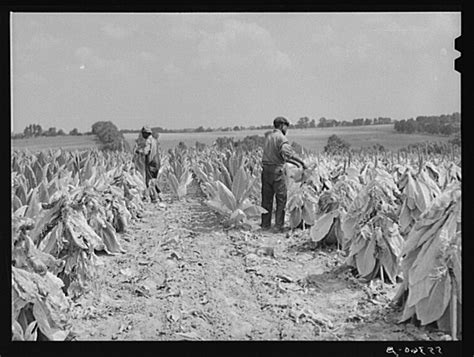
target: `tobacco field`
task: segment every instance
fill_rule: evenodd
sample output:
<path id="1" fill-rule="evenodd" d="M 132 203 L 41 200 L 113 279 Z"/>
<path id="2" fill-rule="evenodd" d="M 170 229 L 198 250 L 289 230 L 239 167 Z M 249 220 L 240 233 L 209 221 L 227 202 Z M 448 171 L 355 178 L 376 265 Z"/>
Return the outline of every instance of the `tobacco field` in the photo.
<path id="1" fill-rule="evenodd" d="M 154 204 L 142 199 L 145 188 L 142 163 L 130 153 L 100 151 L 96 149 L 69 151 L 53 150 L 36 152 L 13 150 L 11 156 L 11 255 L 12 339 L 40 341 L 125 340 L 430 340 L 462 340 L 461 181 L 461 155 L 387 154 L 378 156 L 307 154 L 303 157 L 310 169 L 303 171 L 291 165 L 287 167 L 288 200 L 285 219 L 291 230 L 285 234 L 260 231 L 261 152 L 236 149 L 218 150 L 214 147 L 177 147 L 160 153 L 161 166 L 156 183 L 161 189 L 162 202 Z"/>

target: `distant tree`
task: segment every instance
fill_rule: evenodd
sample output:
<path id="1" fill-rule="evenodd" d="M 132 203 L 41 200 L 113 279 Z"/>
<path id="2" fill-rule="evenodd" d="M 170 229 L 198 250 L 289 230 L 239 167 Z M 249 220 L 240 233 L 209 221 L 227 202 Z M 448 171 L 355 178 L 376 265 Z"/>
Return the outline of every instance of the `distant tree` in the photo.
<path id="1" fill-rule="evenodd" d="M 309 127 L 309 123 L 310 121 L 308 117 L 301 117 L 297 122 L 295 126 L 297 128 L 307 128 Z"/>
<path id="2" fill-rule="evenodd" d="M 451 125 L 447 124 L 440 127 L 440 134 L 447 135 L 447 136 L 452 135 L 455 131 L 454 127 Z"/>
<path id="3" fill-rule="evenodd" d="M 449 141 L 449 143 L 454 144 L 452 145 L 459 146 L 460 148 L 461 144 L 461 137 L 460 133 L 459 133 L 455 135 L 454 138 Z"/>
<path id="4" fill-rule="evenodd" d="M 364 121 L 364 125 L 372 125 L 372 119 L 366 118 Z"/>
<path id="5" fill-rule="evenodd" d="M 26 126 L 23 132 L 24 137 L 29 137 L 33 136 L 33 134 L 32 125 L 28 125 L 27 128 Z"/>
<path id="6" fill-rule="evenodd" d="M 199 126 L 199 127 L 195 129 L 195 132 L 204 132 L 205 130 L 203 126 Z"/>
<path id="7" fill-rule="evenodd" d="M 324 148 L 324 152 L 326 153 L 333 154 L 339 154 L 348 152 L 350 148 L 350 144 L 349 144 L 341 138 L 334 134 L 329 137 L 327 144 Z"/>
<path id="8" fill-rule="evenodd" d="M 239 131 L 242 129 L 238 126 L 234 126 L 233 130 L 235 131 Z"/>
<path id="9" fill-rule="evenodd" d="M 417 129 L 416 121 L 412 118 L 410 118 L 410 119 L 406 121 L 405 132 L 409 134 L 410 134 L 414 133 Z"/>
<path id="10" fill-rule="evenodd" d="M 11 135 L 11 139 L 21 139 L 25 137 L 23 133 L 13 133 L 12 131 Z"/>
<path id="11" fill-rule="evenodd" d="M 69 135 L 73 136 L 77 136 L 81 134 L 79 133 L 77 128 L 72 129 L 69 133 Z"/>
<path id="12" fill-rule="evenodd" d="M 58 136 L 65 136 L 66 134 L 61 128 L 57 133 Z"/>
<path id="13" fill-rule="evenodd" d="M 309 124 L 310 129 L 311 128 L 315 128 L 316 126 L 315 119 L 312 119 Z"/>
<path id="14" fill-rule="evenodd" d="M 42 134 L 45 136 L 57 136 L 57 131 L 55 127 L 50 127 L 47 131 Z"/>
<path id="15" fill-rule="evenodd" d="M 130 150 L 130 146 L 126 140 L 125 140 L 123 135 L 113 123 L 109 121 L 101 121 L 93 124 L 92 127 L 92 133 L 97 136 L 102 145 L 102 150 Z"/>
<path id="16" fill-rule="evenodd" d="M 326 127 L 326 121 L 327 121 L 325 117 L 321 117 L 319 120 L 319 122 L 317 126 L 318 127 Z"/>
<path id="17" fill-rule="evenodd" d="M 331 127 L 337 127 L 339 123 L 337 120 L 333 119 L 329 119 L 327 122 L 328 125 L 326 126 Z"/>
<path id="18" fill-rule="evenodd" d="M 23 135 L 25 137 L 32 137 L 41 136 L 43 133 L 42 127 L 38 124 L 31 124 L 24 128 Z"/>
<path id="19" fill-rule="evenodd" d="M 378 124 L 391 124 L 391 120 L 392 122 L 391 118 L 387 118 L 379 117 L 378 120 Z"/>

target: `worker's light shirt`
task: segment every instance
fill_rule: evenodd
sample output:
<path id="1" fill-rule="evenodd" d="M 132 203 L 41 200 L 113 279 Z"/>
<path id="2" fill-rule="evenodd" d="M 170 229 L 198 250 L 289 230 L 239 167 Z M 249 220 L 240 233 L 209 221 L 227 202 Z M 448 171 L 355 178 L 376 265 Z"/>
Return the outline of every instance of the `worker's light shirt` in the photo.
<path id="1" fill-rule="evenodd" d="M 157 142 L 155 138 L 151 135 L 145 140 L 145 142 L 144 147 L 138 150 L 143 154 L 148 156 L 148 162 L 150 162 L 154 161 L 157 156 Z"/>
<path id="2" fill-rule="evenodd" d="M 281 166 L 293 156 L 293 150 L 288 140 L 284 134 L 278 129 L 274 129 L 273 131 L 266 134 L 263 150 L 262 163 L 265 166 L 271 165 L 274 166 Z"/>

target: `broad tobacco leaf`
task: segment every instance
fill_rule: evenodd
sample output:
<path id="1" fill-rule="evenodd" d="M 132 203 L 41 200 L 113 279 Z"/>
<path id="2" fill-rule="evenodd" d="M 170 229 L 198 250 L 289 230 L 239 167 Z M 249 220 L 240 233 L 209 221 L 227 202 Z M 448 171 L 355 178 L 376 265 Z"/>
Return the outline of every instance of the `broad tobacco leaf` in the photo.
<path id="1" fill-rule="evenodd" d="M 290 227 L 293 228 L 297 227 L 301 222 L 302 218 L 302 214 L 301 209 L 300 207 L 295 207 L 290 213 Z"/>
<path id="2" fill-rule="evenodd" d="M 315 211 L 315 207 L 313 203 L 311 201 L 305 200 L 305 203 L 302 208 L 302 218 L 305 223 L 310 225 L 314 225 L 315 221 L 315 215 L 316 215 Z"/>
<path id="3" fill-rule="evenodd" d="M 220 202 L 227 208 L 232 212 L 236 210 L 237 208 L 237 203 L 235 198 L 233 194 L 222 182 L 218 181 L 217 183 L 218 195 Z"/>
<path id="4" fill-rule="evenodd" d="M 429 297 L 423 299 L 416 304 L 416 311 L 417 317 L 421 320 L 421 324 L 424 325 L 428 324 L 437 320 L 443 315 L 451 299 L 451 279 L 449 274 L 445 274 L 433 284 Z"/>
<path id="5" fill-rule="evenodd" d="M 52 328 L 54 333 L 58 330 L 64 329 L 69 320 L 70 304 L 62 290 L 64 284 L 60 279 L 48 272 L 43 276 L 20 269 L 12 267 L 12 296 L 15 302 L 14 308 L 12 312 L 15 319 L 17 318 L 22 307 L 27 303 L 33 303 L 33 313 L 42 332 L 51 339 L 55 337 L 50 334 Z"/>
<path id="6" fill-rule="evenodd" d="M 374 269 L 376 264 L 375 251 L 375 246 L 376 244 L 375 239 L 370 239 L 365 249 L 362 249 L 356 256 L 356 262 L 358 271 L 360 276 L 364 277 L 372 273 Z"/>
<path id="7" fill-rule="evenodd" d="M 328 233 L 333 223 L 335 217 L 339 215 L 339 211 L 335 210 L 328 213 L 324 214 L 319 218 L 315 222 L 310 231 L 310 235 L 313 241 L 317 242 L 323 239 Z"/>

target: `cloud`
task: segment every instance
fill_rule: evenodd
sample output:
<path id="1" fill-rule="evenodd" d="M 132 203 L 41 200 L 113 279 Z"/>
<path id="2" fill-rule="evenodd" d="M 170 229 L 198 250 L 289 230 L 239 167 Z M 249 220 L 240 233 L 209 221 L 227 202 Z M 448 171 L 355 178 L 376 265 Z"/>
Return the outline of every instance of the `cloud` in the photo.
<path id="1" fill-rule="evenodd" d="M 312 42 L 316 44 L 322 45 L 326 45 L 331 43 L 335 39 L 336 35 L 336 34 L 332 26 L 327 24 L 317 29 L 312 33 L 311 38 Z"/>
<path id="2" fill-rule="evenodd" d="M 43 76 L 35 72 L 28 72 L 23 74 L 19 77 L 19 78 L 15 80 L 15 83 L 20 86 L 30 87 L 34 87 L 43 85 L 47 83 L 47 79 Z"/>
<path id="3" fill-rule="evenodd" d="M 177 40 L 198 40 L 208 32 L 217 31 L 222 25 L 222 21 L 228 18 L 230 15 L 224 13 L 202 14 L 192 14 L 188 13 L 186 14 L 180 14 L 172 19 L 176 21 L 174 21 L 170 31 L 172 37 Z"/>
<path id="4" fill-rule="evenodd" d="M 174 64 L 174 63 L 170 63 L 165 66 L 164 65 L 163 72 L 171 79 L 179 79 L 183 78 L 184 74 L 183 70 Z"/>
<path id="5" fill-rule="evenodd" d="M 213 33 L 203 32 L 201 35 L 201 39 L 198 45 L 198 62 L 200 66 L 204 68 L 215 67 L 226 70 L 246 67 L 251 66 L 263 66 L 271 70 L 282 70 L 291 68 L 292 64 L 288 55 L 278 49 L 270 33 L 265 29 L 254 23 L 248 23 L 235 20 L 225 20 L 222 31 Z"/>
<path id="6" fill-rule="evenodd" d="M 92 49 L 88 47 L 80 47 L 75 51 L 75 55 L 79 60 L 81 65 L 85 65 L 85 68 L 90 68 L 101 69 L 117 74 L 122 74 L 128 72 L 130 65 L 127 61 L 119 59 L 106 59 L 96 55 Z"/>
<path id="7" fill-rule="evenodd" d="M 143 61 L 148 62 L 152 62 L 156 60 L 157 59 L 156 55 L 150 52 L 146 51 L 143 51 L 138 54 L 138 58 Z"/>
<path id="8" fill-rule="evenodd" d="M 179 40 L 194 40 L 199 38 L 201 34 L 201 31 L 200 31 L 193 26 L 193 25 L 186 22 L 183 22 L 180 24 L 172 27 L 170 31 L 171 36 L 176 39 Z"/>
<path id="9" fill-rule="evenodd" d="M 456 35 L 460 32 L 460 16 L 453 13 L 438 13 L 434 14 L 422 13 L 410 13 L 408 14 L 388 14 L 368 17 L 365 22 L 375 34 L 383 41 L 390 41 L 405 50 L 411 51 L 422 50 L 426 50 L 435 46 L 439 46 L 440 42 Z"/>
<path id="10" fill-rule="evenodd" d="M 130 29 L 126 28 L 110 23 L 106 23 L 101 29 L 104 33 L 107 36 L 116 39 L 123 39 L 129 37 L 134 32 Z"/>
<path id="11" fill-rule="evenodd" d="M 28 44 L 24 47 L 29 50 L 47 50 L 59 45 L 63 42 L 60 38 L 51 35 L 47 33 L 35 33 L 32 37 Z"/>

